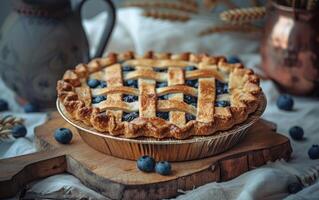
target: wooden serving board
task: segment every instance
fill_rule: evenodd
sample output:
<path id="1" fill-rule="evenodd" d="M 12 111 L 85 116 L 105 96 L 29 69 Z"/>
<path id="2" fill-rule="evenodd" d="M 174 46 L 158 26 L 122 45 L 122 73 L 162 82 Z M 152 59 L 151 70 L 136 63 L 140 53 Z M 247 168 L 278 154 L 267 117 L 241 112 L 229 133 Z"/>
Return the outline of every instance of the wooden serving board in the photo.
<path id="1" fill-rule="evenodd" d="M 176 162 L 172 163 L 173 170 L 171 176 L 162 176 L 155 173 L 144 173 L 138 170 L 135 161 L 125 160 L 103 154 L 91 148 L 83 142 L 74 128 L 68 124 L 55 112 L 52 113 L 48 122 L 43 125 L 36 128 L 35 139 L 38 148 L 43 151 L 23 156 L 0 160 L 0 198 L 12 196 L 22 188 L 29 182 L 37 179 L 64 172 L 67 172 L 77 177 L 87 186 L 112 199 L 156 199 L 173 197 L 178 195 L 180 190 L 189 190 L 207 183 L 217 181 L 226 181 L 238 176 L 247 171 L 263 165 L 268 161 L 272 161 L 282 158 L 288 160 L 292 151 L 288 138 L 275 132 L 276 126 L 272 123 L 261 120 L 251 127 L 243 141 L 228 151 L 212 157 L 198 160 L 183 162 Z M 63 145 L 56 142 L 53 137 L 54 130 L 60 127 L 66 127 L 71 129 L 74 133 L 74 137 L 70 145 Z"/>

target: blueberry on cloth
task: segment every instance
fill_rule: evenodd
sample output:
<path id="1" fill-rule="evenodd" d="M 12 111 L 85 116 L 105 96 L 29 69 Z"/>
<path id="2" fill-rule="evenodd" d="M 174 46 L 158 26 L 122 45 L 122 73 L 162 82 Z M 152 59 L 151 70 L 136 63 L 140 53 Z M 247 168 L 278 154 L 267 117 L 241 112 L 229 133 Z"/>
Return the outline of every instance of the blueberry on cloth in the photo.
<path id="1" fill-rule="evenodd" d="M 123 101 L 131 103 L 131 102 L 138 101 L 138 96 L 132 95 L 123 95 Z"/>
<path id="2" fill-rule="evenodd" d="M 124 86 L 132 87 L 137 88 L 138 88 L 138 81 L 136 80 L 125 80 L 124 82 Z"/>
<path id="3" fill-rule="evenodd" d="M 73 135 L 70 129 L 66 128 L 59 128 L 55 130 L 54 137 L 56 141 L 62 144 L 69 144 L 72 139 Z"/>
<path id="4" fill-rule="evenodd" d="M 290 194 L 294 194 L 302 190 L 302 185 L 298 182 L 294 183 L 292 183 L 288 185 L 288 191 Z"/>
<path id="5" fill-rule="evenodd" d="M 105 96 L 99 95 L 101 96 L 96 96 L 92 97 L 92 103 L 95 104 L 99 103 L 107 99 Z"/>
<path id="6" fill-rule="evenodd" d="M 241 63 L 241 59 L 237 56 L 233 55 L 231 56 L 229 56 L 227 60 L 228 63 L 233 64 L 237 63 Z"/>
<path id="7" fill-rule="evenodd" d="M 123 71 L 127 72 L 131 71 L 134 71 L 134 68 L 131 66 L 129 65 L 125 65 L 127 66 L 123 66 L 122 69 Z"/>
<path id="8" fill-rule="evenodd" d="M 216 101 L 215 104 L 216 107 L 225 107 L 230 106 L 230 102 L 228 101 Z"/>
<path id="9" fill-rule="evenodd" d="M 192 80 L 187 80 L 185 81 L 186 85 L 196 88 L 198 88 L 198 80 L 196 79 Z"/>
<path id="10" fill-rule="evenodd" d="M 133 120 L 139 116 L 139 112 L 131 112 L 129 113 L 123 112 L 122 119 L 122 121 L 125 121 L 129 122 Z"/>
<path id="11" fill-rule="evenodd" d="M 5 99 L 0 99 L 0 112 L 3 111 L 7 111 L 9 107 L 7 101 L 3 100 Z"/>
<path id="12" fill-rule="evenodd" d="M 197 119 L 196 118 L 194 115 L 187 113 L 185 114 L 186 120 L 186 122 L 193 120 Z"/>
<path id="13" fill-rule="evenodd" d="M 169 112 L 157 112 L 156 115 L 157 117 L 167 120 L 169 119 Z"/>
<path id="14" fill-rule="evenodd" d="M 144 172 L 150 172 L 154 171 L 155 163 L 155 162 L 154 158 L 151 157 L 147 155 L 145 155 L 141 157 L 137 160 L 137 165 L 138 169 Z"/>
<path id="15" fill-rule="evenodd" d="M 156 162 L 155 170 L 158 174 L 163 175 L 169 175 L 171 172 L 171 164 L 167 161 L 161 161 L 157 163 Z"/>
<path id="16" fill-rule="evenodd" d="M 39 109 L 37 105 L 30 103 L 29 103 L 25 105 L 24 106 L 23 108 L 25 113 L 28 113 L 39 112 Z"/>
<path id="17" fill-rule="evenodd" d="M 319 145 L 315 144 L 317 145 L 312 145 L 312 146 L 308 151 L 308 155 L 310 159 L 319 159 Z"/>
<path id="18" fill-rule="evenodd" d="M 167 82 L 156 82 L 156 88 L 167 87 Z"/>
<path id="19" fill-rule="evenodd" d="M 100 83 L 100 81 L 96 79 L 89 79 L 87 82 L 88 86 L 91 88 L 96 88 Z"/>
<path id="20" fill-rule="evenodd" d="M 280 95 L 277 100 L 277 104 L 278 108 L 282 110 L 291 111 L 293 108 L 294 103 L 293 99 L 290 95 L 284 94 L 285 95 Z"/>
<path id="21" fill-rule="evenodd" d="M 17 125 L 13 127 L 12 130 L 12 136 L 16 138 L 23 137 L 25 137 L 27 133 L 27 130 L 25 126 L 23 125 Z"/>
<path id="22" fill-rule="evenodd" d="M 290 135 L 292 139 L 297 140 L 302 140 L 303 138 L 304 132 L 302 128 L 298 126 L 293 126 L 295 127 L 291 127 L 289 130 L 289 135 Z"/>
<path id="23" fill-rule="evenodd" d="M 196 70 L 196 67 L 194 66 L 187 66 L 186 68 L 185 66 L 185 71 L 189 71 Z"/>

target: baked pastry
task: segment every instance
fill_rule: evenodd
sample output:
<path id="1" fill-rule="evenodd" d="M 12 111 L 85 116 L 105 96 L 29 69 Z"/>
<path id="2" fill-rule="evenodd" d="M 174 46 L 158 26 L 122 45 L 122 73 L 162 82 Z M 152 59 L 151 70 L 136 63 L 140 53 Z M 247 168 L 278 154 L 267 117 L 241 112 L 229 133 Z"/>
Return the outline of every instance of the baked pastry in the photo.
<path id="1" fill-rule="evenodd" d="M 144 137 L 185 139 L 191 136 L 201 136 L 214 134 L 216 131 L 229 129 L 236 124 L 242 123 L 247 119 L 248 115 L 256 110 L 260 102 L 259 97 L 262 93 L 259 83 L 259 78 L 249 69 L 244 68 L 241 64 L 229 64 L 224 57 L 215 57 L 204 54 L 199 55 L 188 53 L 177 54 L 148 52 L 143 56 L 138 56 L 132 52 L 118 54 L 110 53 L 107 57 L 95 59 L 87 64 L 78 64 L 74 70 L 69 70 L 65 72 L 63 79 L 58 81 L 57 90 L 59 100 L 71 117 L 84 123 L 103 133 L 126 138 Z"/>

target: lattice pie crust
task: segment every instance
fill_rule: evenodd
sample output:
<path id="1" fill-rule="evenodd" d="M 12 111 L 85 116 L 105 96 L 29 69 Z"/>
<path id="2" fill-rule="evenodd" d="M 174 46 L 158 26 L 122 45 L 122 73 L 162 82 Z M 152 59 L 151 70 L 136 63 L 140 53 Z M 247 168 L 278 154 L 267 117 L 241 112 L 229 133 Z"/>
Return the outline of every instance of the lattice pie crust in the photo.
<path id="1" fill-rule="evenodd" d="M 213 134 L 220 130 L 226 130 L 237 124 L 244 122 L 250 113 L 254 112 L 257 108 L 259 103 L 259 96 L 262 92 L 259 86 L 259 80 L 252 70 L 244 68 L 241 64 L 229 64 L 224 57 L 215 57 L 204 54 L 195 54 L 187 53 L 177 54 L 148 52 L 143 57 L 130 52 L 118 54 L 110 53 L 107 57 L 95 59 L 87 64 L 79 64 L 72 70 L 66 71 L 62 80 L 59 80 L 57 86 L 58 98 L 72 118 L 80 121 L 100 132 L 116 136 L 131 138 L 142 136 L 158 138 L 170 138 L 183 139 L 193 136 L 201 136 Z M 216 95 L 216 89 L 217 80 L 229 85 L 227 94 Z M 97 79 L 105 82 L 104 87 L 90 88 L 88 84 L 88 79 Z M 137 117 L 130 121 L 123 121 L 123 114 L 138 113 Z M 131 95 L 136 97 L 137 101 L 129 102 L 123 101 L 123 95 Z M 124 81 L 137 80 L 138 87 L 124 86 Z M 197 99 L 195 104 L 190 104 L 183 101 L 186 96 Z M 218 100 L 225 100 L 229 102 L 228 106 L 216 106 Z M 103 101 L 92 103 L 92 97 L 103 96 Z M 193 80 L 197 81 L 197 87 L 190 86 L 185 83 Z M 167 86 L 157 88 L 157 83 L 167 82 Z M 166 119 L 157 116 L 157 113 L 167 113 Z M 132 69 L 127 71 L 123 69 L 128 66 Z M 192 70 L 185 69 L 192 65 Z M 165 94 L 165 98 L 159 98 Z"/>

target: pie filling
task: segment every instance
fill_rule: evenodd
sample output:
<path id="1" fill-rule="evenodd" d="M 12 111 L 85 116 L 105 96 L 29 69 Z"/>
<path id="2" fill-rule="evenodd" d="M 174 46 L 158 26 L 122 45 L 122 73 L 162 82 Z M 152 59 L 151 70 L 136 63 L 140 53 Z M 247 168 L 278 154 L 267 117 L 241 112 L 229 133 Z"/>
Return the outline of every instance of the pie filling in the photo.
<path id="1" fill-rule="evenodd" d="M 215 79 L 215 90 L 216 100 L 214 103 L 214 107 L 229 107 L 230 105 L 228 83 Z M 88 86 L 92 89 L 103 88 L 107 87 L 106 81 L 92 78 L 87 81 Z M 191 105 L 197 108 L 197 103 L 198 99 L 197 96 L 187 95 L 189 94 L 183 94 L 183 101 L 187 104 Z M 140 116 L 138 111 L 133 112 L 123 112 L 122 117 L 122 121 L 126 121 L 129 122 Z M 138 102 L 140 98 L 136 95 L 128 94 L 122 94 L 122 101 L 127 103 Z M 91 104 L 97 104 L 107 100 L 107 95 L 100 95 L 96 96 L 92 96 Z M 127 80 L 123 80 L 123 86 L 138 88 L 138 80 L 134 79 Z M 197 78 L 192 80 L 185 80 L 185 85 L 198 89 L 199 83 Z M 163 112 L 157 111 L 155 116 L 165 120 L 169 120 L 169 112 Z M 133 66 L 126 65 L 122 67 L 122 76 L 129 72 L 135 71 L 135 67 Z M 168 81 L 155 81 L 155 88 L 163 88 L 168 86 Z M 196 116 L 195 116 L 190 113 L 185 113 L 186 122 L 193 120 L 196 120 Z M 165 94 L 157 97 L 158 100 L 168 100 L 173 94 Z M 158 68 L 154 67 L 153 71 L 161 73 L 167 73 L 169 69 L 165 68 Z M 192 71 L 197 70 L 197 66 L 188 66 L 184 68 L 184 71 Z"/>

